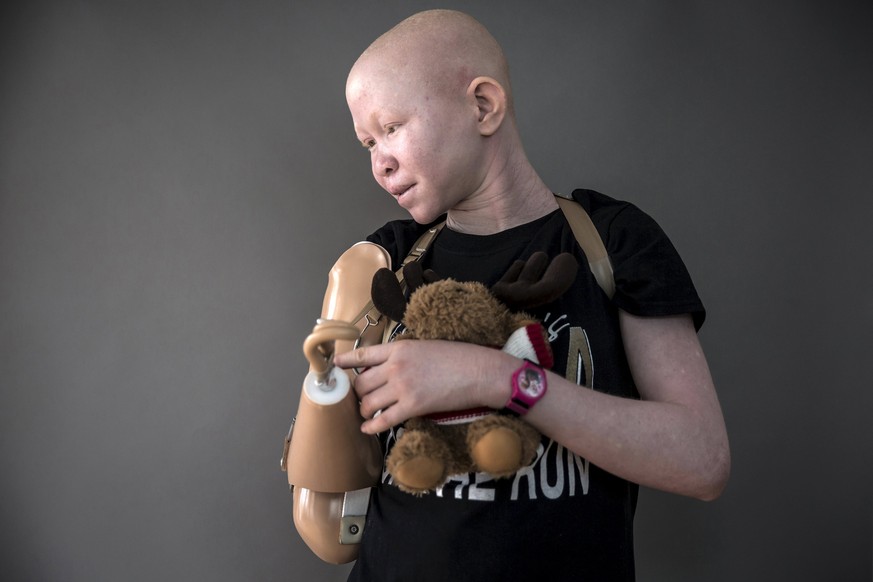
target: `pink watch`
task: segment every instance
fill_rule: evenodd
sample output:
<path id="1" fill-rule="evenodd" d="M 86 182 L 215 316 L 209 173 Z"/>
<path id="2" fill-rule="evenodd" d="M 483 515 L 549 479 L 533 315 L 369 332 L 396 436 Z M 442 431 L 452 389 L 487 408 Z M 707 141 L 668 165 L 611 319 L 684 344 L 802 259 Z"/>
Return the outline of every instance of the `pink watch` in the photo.
<path id="1" fill-rule="evenodd" d="M 547 380 L 545 370 L 529 360 L 525 359 L 524 364 L 513 374 L 511 383 L 512 389 L 511 397 L 506 404 L 504 410 L 518 416 L 526 415 L 530 410 L 545 394 L 547 390 Z"/>

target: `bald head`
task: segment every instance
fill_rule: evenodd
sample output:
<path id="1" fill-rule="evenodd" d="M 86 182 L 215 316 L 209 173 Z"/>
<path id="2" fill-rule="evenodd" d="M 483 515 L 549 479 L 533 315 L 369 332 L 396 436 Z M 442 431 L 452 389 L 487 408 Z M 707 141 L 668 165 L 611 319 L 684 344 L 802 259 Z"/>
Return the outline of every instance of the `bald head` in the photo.
<path id="1" fill-rule="evenodd" d="M 511 111 L 511 96 L 509 74 L 506 59 L 500 46 L 486 28 L 473 18 L 463 13 L 449 10 L 431 10 L 413 15 L 386 32 L 370 45 L 353 66 L 349 76 L 349 86 L 362 77 L 376 76 L 410 82 L 434 92 L 451 92 L 464 91 L 473 79 L 483 76 L 492 78 L 503 87 Z"/>
<path id="2" fill-rule="evenodd" d="M 502 49 L 488 31 L 473 18 L 455 11 L 438 10 L 415 14 L 381 36 L 363 53 L 351 69 L 345 90 L 357 140 L 369 151 L 374 178 L 418 223 L 425 224 L 447 213 L 449 225 L 460 232 L 483 233 L 494 232 L 526 218 L 537 217 L 555 205 L 552 195 L 536 174 L 525 155 L 512 110 L 507 65 Z"/>

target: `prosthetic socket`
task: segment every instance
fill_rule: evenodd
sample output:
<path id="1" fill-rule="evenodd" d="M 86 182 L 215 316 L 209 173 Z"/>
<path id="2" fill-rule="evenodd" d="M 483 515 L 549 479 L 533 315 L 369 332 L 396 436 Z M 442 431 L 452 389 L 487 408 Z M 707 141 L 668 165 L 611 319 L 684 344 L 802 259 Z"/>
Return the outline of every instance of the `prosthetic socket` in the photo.
<path id="1" fill-rule="evenodd" d="M 304 352 L 310 363 L 310 370 L 304 381 L 297 415 L 286 439 L 282 460 L 293 494 L 293 520 L 300 535 L 314 553 L 325 562 L 346 563 L 356 558 L 371 487 L 377 484 L 382 470 L 382 452 L 377 437 L 361 433 L 360 426 L 363 421 L 352 385 L 355 373 L 341 370 L 333 365 L 333 355 L 352 349 L 358 345 L 380 344 L 386 321 L 371 308 L 370 287 L 373 275 L 379 268 L 390 267 L 390 257 L 384 249 L 372 243 L 358 243 L 343 254 L 331 269 L 320 318 L 304 344 Z"/>

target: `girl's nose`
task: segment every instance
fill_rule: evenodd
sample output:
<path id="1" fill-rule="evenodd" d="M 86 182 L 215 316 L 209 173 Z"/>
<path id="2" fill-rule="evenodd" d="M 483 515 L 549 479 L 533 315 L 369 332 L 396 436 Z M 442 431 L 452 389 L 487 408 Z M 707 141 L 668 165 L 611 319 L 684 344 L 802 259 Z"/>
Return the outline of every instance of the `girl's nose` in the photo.
<path id="1" fill-rule="evenodd" d="M 372 170 L 375 177 L 387 177 L 397 169 L 397 161 L 395 157 L 384 151 L 384 149 L 377 144 L 372 157 Z"/>

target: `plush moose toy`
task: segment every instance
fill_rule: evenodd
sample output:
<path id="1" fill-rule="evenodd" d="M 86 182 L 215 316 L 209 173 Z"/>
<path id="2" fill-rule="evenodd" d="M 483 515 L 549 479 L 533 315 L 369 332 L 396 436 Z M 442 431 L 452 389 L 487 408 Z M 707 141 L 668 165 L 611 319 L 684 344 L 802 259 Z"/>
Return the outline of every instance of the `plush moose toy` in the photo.
<path id="1" fill-rule="evenodd" d="M 544 253 L 535 253 L 526 261 L 516 261 L 498 283 L 490 290 L 481 283 L 441 279 L 431 271 L 423 271 L 419 263 L 411 262 L 404 267 L 403 275 L 410 292 L 408 303 L 397 275 L 389 269 L 382 269 L 374 275 L 372 287 L 373 304 L 384 314 L 406 327 L 399 340 L 436 339 L 467 342 L 501 349 L 520 358 L 526 358 L 547 369 L 553 365 L 552 353 L 542 325 L 530 316 L 519 311 L 548 303 L 563 294 L 573 283 L 579 265 L 570 253 L 563 253 L 550 262 Z M 484 471 L 498 478 L 510 476 L 533 460 L 540 440 L 538 431 L 519 418 L 485 408 L 445 413 L 408 419 L 386 462 L 387 469 L 401 490 L 420 496 L 443 484 L 450 475 Z"/>

